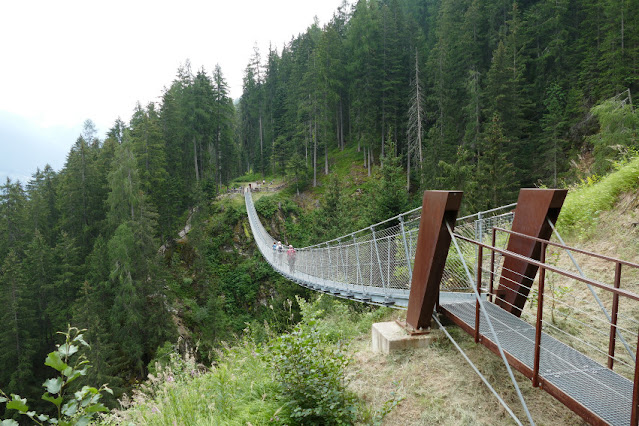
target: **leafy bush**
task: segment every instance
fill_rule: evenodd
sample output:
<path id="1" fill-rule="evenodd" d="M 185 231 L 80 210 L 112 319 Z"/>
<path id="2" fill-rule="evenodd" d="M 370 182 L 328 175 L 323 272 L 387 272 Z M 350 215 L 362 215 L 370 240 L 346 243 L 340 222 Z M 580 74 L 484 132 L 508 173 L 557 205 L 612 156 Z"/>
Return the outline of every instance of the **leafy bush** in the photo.
<path id="1" fill-rule="evenodd" d="M 35 423 L 40 425 L 49 424 L 56 424 L 62 426 L 73 425 L 80 426 L 89 424 L 97 412 L 105 412 L 109 410 L 100 402 L 102 390 L 112 394 L 112 392 L 105 384 L 98 388 L 85 386 L 68 397 L 69 385 L 81 376 L 85 376 L 89 367 L 88 362 L 82 354 L 72 363 L 71 361 L 81 348 L 77 345 L 90 346 L 84 341 L 82 333 L 86 330 L 80 330 L 74 327 L 69 327 L 67 332 L 58 332 L 65 336 L 65 343 L 57 346 L 57 350 L 49 353 L 44 364 L 51 367 L 59 372 L 58 377 L 49 379 L 42 384 L 46 391 L 41 398 L 55 405 L 57 412 L 57 418 L 44 414 L 39 414 L 34 411 L 29 411 L 26 398 L 22 398 L 18 395 L 12 393 L 10 401 L 5 393 L 0 390 L 0 402 L 6 402 L 6 408 L 16 410 L 21 414 L 27 416 Z M 13 420 L 3 420 L 1 426 L 16 426 L 19 424 Z"/>
<path id="2" fill-rule="evenodd" d="M 277 212 L 278 208 L 278 203 L 274 197 L 269 196 L 265 197 L 260 197 L 255 203 L 255 208 L 258 214 L 265 218 L 270 219 Z"/>
<path id="3" fill-rule="evenodd" d="M 281 386 L 292 420 L 304 424 L 352 424 L 357 416 L 357 409 L 355 405 L 355 398 L 346 388 L 345 369 L 350 361 L 341 343 L 334 344 L 330 342 L 327 332 L 321 332 L 317 313 L 306 310 L 303 321 L 296 326 L 293 331 L 277 338 L 271 346 L 270 358 L 276 370 L 276 376 Z"/>

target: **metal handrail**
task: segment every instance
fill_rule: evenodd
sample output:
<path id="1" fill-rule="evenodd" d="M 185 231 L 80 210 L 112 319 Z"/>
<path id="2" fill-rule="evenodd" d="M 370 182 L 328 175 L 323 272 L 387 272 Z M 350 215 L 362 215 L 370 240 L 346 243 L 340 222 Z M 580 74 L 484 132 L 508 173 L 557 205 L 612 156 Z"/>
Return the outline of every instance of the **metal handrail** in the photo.
<path id="1" fill-rule="evenodd" d="M 544 243 L 548 245 L 557 247 L 565 249 L 578 253 L 587 255 L 605 260 L 607 260 L 624 265 L 632 267 L 639 269 L 639 264 L 624 260 L 596 253 L 559 243 L 552 242 L 550 241 L 520 233 L 515 231 L 509 230 L 499 227 L 494 227 L 495 230 L 504 232 L 513 235 Z"/>
<path id="2" fill-rule="evenodd" d="M 514 235 L 542 243 L 540 261 L 539 261 L 508 250 L 498 248 L 485 243 L 468 238 L 461 235 L 451 233 L 456 238 L 478 246 L 477 260 L 478 264 L 477 289 L 480 290 L 481 276 L 482 249 L 487 249 L 494 253 L 498 253 L 504 256 L 508 256 L 535 266 L 539 267 L 539 287 L 538 292 L 533 365 L 532 378 L 533 386 L 537 388 L 540 384 L 539 378 L 542 325 L 545 279 L 546 271 L 551 271 L 569 278 L 604 290 L 613 294 L 613 318 L 616 318 L 616 310 L 618 306 L 618 297 L 623 296 L 639 302 L 639 294 L 619 288 L 621 259 L 610 258 L 606 256 L 593 254 L 597 257 L 606 259 L 616 263 L 615 276 L 615 286 L 611 287 L 599 281 L 576 275 L 570 272 L 546 263 L 545 258 L 546 247 L 550 245 L 557 247 L 568 248 L 567 246 L 519 233 L 498 228 L 494 228 L 494 233 L 498 230 Z M 631 425 L 636 425 L 639 421 L 639 363 L 635 362 L 631 415 Z M 476 306 L 474 332 L 476 342 L 480 339 L 479 329 L 480 297 Z M 614 356 L 614 337 L 617 330 L 613 321 L 610 333 L 609 360 Z M 637 337 L 637 349 L 634 356 L 639 355 L 639 331 Z M 493 268 L 495 264 L 491 264 L 490 275 L 494 274 Z M 612 369 L 612 363 L 608 361 L 608 368 Z M 635 265 L 631 261 L 623 264 Z M 584 249 L 580 253 L 589 254 Z"/>
<path id="3" fill-rule="evenodd" d="M 545 268 L 545 269 L 559 274 L 594 286 L 611 292 L 612 293 L 627 297 L 634 300 L 639 301 L 639 294 L 626 290 L 612 288 L 604 283 L 576 275 L 570 272 L 554 266 L 543 263 L 519 254 L 505 249 L 501 249 L 482 242 L 476 241 L 461 235 L 455 234 L 455 237 L 465 241 L 482 247 L 503 255 L 512 257 L 519 260 L 526 262 L 532 265 Z M 527 237 L 534 239 L 534 237 L 525 236 Z M 526 236 L 524 234 L 519 235 Z"/>

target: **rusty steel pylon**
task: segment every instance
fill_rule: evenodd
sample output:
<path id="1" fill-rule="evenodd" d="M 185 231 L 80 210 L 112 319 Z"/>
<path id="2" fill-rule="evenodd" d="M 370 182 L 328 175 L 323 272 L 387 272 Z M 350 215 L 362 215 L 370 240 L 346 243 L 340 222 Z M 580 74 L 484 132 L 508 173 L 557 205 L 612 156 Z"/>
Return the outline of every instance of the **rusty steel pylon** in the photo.
<path id="1" fill-rule="evenodd" d="M 545 240 L 549 239 L 552 234 L 552 229 L 548 222 L 555 224 L 567 194 L 567 189 L 521 189 L 519 195 L 512 225 L 512 231 Z M 506 257 L 503 264 L 502 273 L 496 293 L 496 304 L 505 310 L 519 317 L 525 305 L 529 292 L 538 270 L 537 266 L 512 257 Z M 534 260 L 540 260 L 541 250 L 541 243 L 533 240 L 511 235 L 508 242 L 507 250 Z"/>
<path id="2" fill-rule="evenodd" d="M 411 284 L 406 321 L 408 326 L 415 330 L 425 329 L 429 327 L 434 308 L 438 298 L 440 283 L 444 269 L 451 240 L 447 227 L 447 223 L 454 228 L 463 193 L 459 191 L 425 191 L 423 199 L 423 204 L 419 227 L 419 231 Z"/>

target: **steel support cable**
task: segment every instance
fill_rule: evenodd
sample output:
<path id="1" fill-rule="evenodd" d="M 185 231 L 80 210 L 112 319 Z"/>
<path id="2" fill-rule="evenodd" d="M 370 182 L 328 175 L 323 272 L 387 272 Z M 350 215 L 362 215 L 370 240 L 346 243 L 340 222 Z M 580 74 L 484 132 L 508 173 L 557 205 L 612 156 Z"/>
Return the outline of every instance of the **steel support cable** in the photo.
<path id="1" fill-rule="evenodd" d="M 495 343 L 513 384 L 516 390 L 516 392 L 528 419 L 531 425 L 535 424 L 525 401 L 511 369 L 499 340 L 498 336 L 494 328 L 490 317 L 484 305 L 484 303 L 476 288 L 472 285 L 473 281 L 472 276 L 464 259 L 456 238 L 456 237 L 447 221 L 446 225 L 452 240 L 459 255 L 462 260 L 463 265 L 476 298 L 480 306 L 480 310 L 483 314 L 488 324 L 490 330 L 495 339 Z"/>
<path id="2" fill-rule="evenodd" d="M 565 316 L 564 320 L 577 323 L 581 325 L 585 328 L 589 330 L 593 331 L 603 336 L 609 337 L 609 328 L 613 323 L 602 321 L 597 321 L 592 324 L 588 324 L 572 316 Z M 561 300 L 555 300 L 555 303 L 562 305 L 573 310 L 573 312 L 589 317 L 592 313 L 576 307 L 568 303 Z M 617 324 L 616 326 L 619 330 L 630 333 L 633 333 L 633 331 L 627 329 Z M 605 327 L 605 331 L 603 331 L 594 325 L 595 324 L 601 324 Z M 532 292 L 538 295 L 538 290 L 533 289 Z"/>
<path id="3" fill-rule="evenodd" d="M 588 341 L 581 339 L 576 336 L 569 333 L 552 324 L 548 324 L 546 327 L 554 330 L 558 333 L 563 334 L 572 339 L 586 346 L 596 352 L 602 355 L 606 358 L 609 356 L 607 352 L 602 350 L 594 345 Z M 629 364 L 622 359 L 617 357 L 613 357 L 617 363 L 623 364 L 625 366 L 629 368 L 635 368 Z M 577 368 L 576 366 L 573 367 Z"/>
<path id="4" fill-rule="evenodd" d="M 586 283 L 587 286 L 602 311 L 610 323 L 612 323 L 612 319 L 608 312 L 590 284 Z M 636 363 L 636 357 L 626 341 L 623 337 L 618 329 L 616 328 L 614 333 L 618 336 L 626 350 L 629 354 L 632 360 Z M 586 277 L 579 265 L 568 248 L 564 247 L 564 249 L 567 253 L 582 278 L 586 278 Z M 563 239 L 552 222 L 548 218 L 547 220 L 554 233 L 562 245 L 566 246 L 566 245 Z"/>
<path id="5" fill-rule="evenodd" d="M 609 327 L 612 323 L 605 322 L 602 326 L 606 327 L 606 331 L 603 331 L 594 325 L 588 324 L 576 318 L 572 317 L 565 317 L 565 320 L 577 323 L 581 325 L 585 328 L 589 330 L 593 331 L 603 336 L 609 337 Z M 555 300 L 556 303 L 563 305 L 571 309 L 575 312 L 587 316 L 589 316 L 591 313 L 575 307 L 571 305 L 566 302 L 559 300 Z M 617 326 L 619 329 L 626 332 L 631 333 L 632 331 L 626 329 L 618 325 Z M 538 294 L 538 290 L 532 289 L 530 294 Z M 597 322 L 594 324 L 601 324 L 601 321 Z"/>
<path id="6" fill-rule="evenodd" d="M 608 356 L 608 354 L 587 341 L 579 338 L 566 332 L 551 324 L 547 324 L 547 326 L 585 345 L 606 356 Z M 561 358 L 554 353 L 543 347 L 541 349 L 548 355 L 566 363 L 576 371 L 580 371 L 579 367 L 568 361 Z M 531 343 L 535 343 L 529 337 L 519 332 L 518 330 L 514 329 L 496 318 L 495 320 L 517 334 L 523 339 Z M 601 383 L 596 377 L 589 374 L 585 371 L 581 372 L 589 376 L 590 378 L 599 382 L 611 391 L 621 396 L 622 398 L 627 399 L 627 397 L 620 394 L 615 389 L 611 388 L 604 383 Z M 631 365 L 619 358 L 615 357 L 616 361 L 626 367 L 632 369 Z M 514 292 L 521 295 L 517 291 Z M 532 291 L 537 291 L 533 289 Z M 599 330 L 593 329 L 597 331 Z"/>
<path id="7" fill-rule="evenodd" d="M 449 333 L 434 313 L 432 317 L 435 320 L 439 327 L 445 334 L 479 377 L 488 388 L 493 394 L 508 413 L 518 425 L 523 426 L 522 422 L 518 418 L 503 399 L 501 397 L 492 386 L 485 377 L 479 370 Z"/>

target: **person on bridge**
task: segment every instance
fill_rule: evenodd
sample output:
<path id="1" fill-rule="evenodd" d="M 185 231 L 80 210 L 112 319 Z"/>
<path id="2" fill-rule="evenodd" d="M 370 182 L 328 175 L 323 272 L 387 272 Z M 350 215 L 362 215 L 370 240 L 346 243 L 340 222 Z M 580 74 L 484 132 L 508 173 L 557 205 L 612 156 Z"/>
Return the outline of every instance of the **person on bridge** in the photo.
<path id="1" fill-rule="evenodd" d="M 289 245 L 289 247 L 287 251 L 287 256 L 289 265 L 289 269 L 291 273 L 295 272 L 294 266 L 295 268 L 295 264 L 296 252 L 292 245 Z"/>
<path id="2" fill-rule="evenodd" d="M 281 241 L 278 241 L 277 246 L 277 251 L 280 256 L 278 256 L 278 264 L 281 264 L 282 262 L 281 255 L 282 255 L 284 251 Z"/>
<path id="3" fill-rule="evenodd" d="M 272 246 L 273 254 L 273 260 L 275 263 L 277 252 L 277 242 L 274 241 Z"/>

